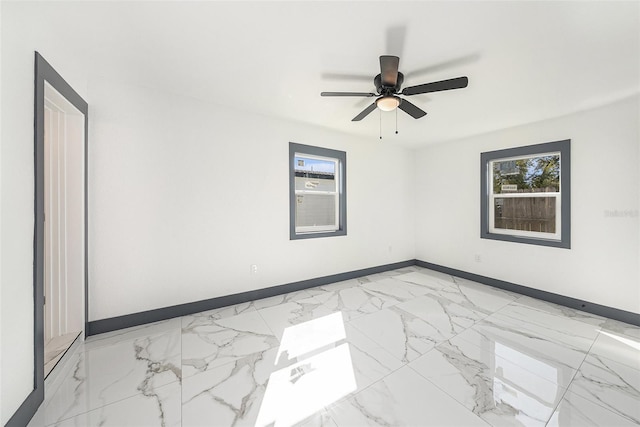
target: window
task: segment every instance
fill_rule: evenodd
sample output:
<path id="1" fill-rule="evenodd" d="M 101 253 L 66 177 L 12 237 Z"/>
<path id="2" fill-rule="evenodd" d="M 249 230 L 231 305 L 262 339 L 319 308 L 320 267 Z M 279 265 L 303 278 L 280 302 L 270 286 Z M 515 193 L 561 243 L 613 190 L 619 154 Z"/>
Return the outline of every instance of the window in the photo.
<path id="1" fill-rule="evenodd" d="M 489 152 L 481 154 L 481 238 L 492 239 L 565 248 L 570 248 L 570 140 L 561 141 Z"/>
<path id="2" fill-rule="evenodd" d="M 290 239 L 297 239 L 346 235 L 346 152 L 293 143 L 289 145 L 290 202 Z"/>

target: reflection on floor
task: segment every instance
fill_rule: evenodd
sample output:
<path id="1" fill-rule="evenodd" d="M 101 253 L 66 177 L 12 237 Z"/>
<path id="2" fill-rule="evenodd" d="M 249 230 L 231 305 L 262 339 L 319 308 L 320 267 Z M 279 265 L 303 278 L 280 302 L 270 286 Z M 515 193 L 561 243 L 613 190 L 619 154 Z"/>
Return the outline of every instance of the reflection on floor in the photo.
<path id="1" fill-rule="evenodd" d="M 640 328 L 415 267 L 411 267 L 88 338 L 71 361 L 75 365 L 56 392 L 47 399 L 31 425 L 84 426 L 163 426 L 300 425 L 311 426 L 534 425 L 615 426 L 640 424 Z"/>
<path id="2" fill-rule="evenodd" d="M 44 374 L 46 378 L 66 352 L 71 346 L 75 339 L 80 335 L 80 331 L 76 331 L 57 337 L 53 338 L 45 343 L 44 360 L 45 363 Z"/>

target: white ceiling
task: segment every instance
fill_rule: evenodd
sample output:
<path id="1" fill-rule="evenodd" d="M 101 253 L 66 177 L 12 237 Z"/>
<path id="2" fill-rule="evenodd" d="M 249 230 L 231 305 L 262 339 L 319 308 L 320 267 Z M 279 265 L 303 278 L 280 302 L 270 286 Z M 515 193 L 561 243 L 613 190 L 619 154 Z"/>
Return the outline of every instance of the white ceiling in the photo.
<path id="1" fill-rule="evenodd" d="M 382 113 L 383 135 L 389 143 L 411 147 L 440 142 L 544 119 L 603 104 L 640 91 L 640 2 L 579 2 L 538 1 L 534 2 L 419 2 L 321 2 L 309 1 L 287 2 L 128 2 L 48 2 L 38 5 L 45 28 L 72 47 L 78 61 L 89 70 L 89 74 L 154 87 L 251 112 L 290 119 L 378 139 L 380 115 L 377 110 L 359 123 L 350 120 L 371 102 L 370 98 L 320 98 L 320 91 L 374 91 L 373 78 L 379 71 L 378 57 L 383 54 L 400 55 L 400 71 L 405 74 L 405 86 L 461 76 L 469 77 L 469 88 L 410 97 L 410 101 L 429 112 L 426 117 L 416 120 L 399 111 L 398 118 L 399 135 L 393 135 L 395 113 Z"/>

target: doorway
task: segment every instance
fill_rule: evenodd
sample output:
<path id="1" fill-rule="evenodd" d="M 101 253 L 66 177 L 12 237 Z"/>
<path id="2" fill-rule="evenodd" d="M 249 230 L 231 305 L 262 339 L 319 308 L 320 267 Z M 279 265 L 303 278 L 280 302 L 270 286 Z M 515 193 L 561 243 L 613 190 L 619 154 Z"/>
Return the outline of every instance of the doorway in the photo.
<path id="1" fill-rule="evenodd" d="M 64 138 L 65 151 L 68 152 L 72 146 L 83 150 L 74 152 L 73 159 L 69 162 L 76 166 L 67 169 L 65 183 L 73 182 L 74 201 L 69 205 L 65 200 L 65 218 L 64 227 L 70 224 L 71 236 L 65 230 L 65 273 L 68 279 L 70 270 L 75 272 L 71 274 L 74 285 L 70 285 L 68 281 L 56 291 L 48 290 L 58 297 L 48 295 L 48 298 L 59 298 L 64 293 L 64 304 L 76 307 L 70 312 L 65 309 L 64 327 L 72 331 L 79 323 L 86 336 L 88 318 L 87 273 L 88 258 L 87 253 L 88 244 L 87 231 L 88 227 L 87 192 L 88 128 L 88 104 L 55 70 L 39 53 L 35 52 L 34 131 L 34 211 L 33 282 L 34 303 L 33 318 L 33 388 L 17 410 L 9 420 L 7 425 L 27 425 L 43 402 L 45 383 L 45 276 L 55 271 L 52 264 L 45 270 L 45 190 L 47 186 L 45 178 L 45 136 L 46 92 L 49 97 L 49 108 L 55 107 L 64 112 L 61 128 L 68 134 L 82 133 L 82 138 L 69 142 Z M 51 324 L 47 333 L 47 337 L 51 337 L 55 327 Z M 59 315 L 50 317 L 58 320 L 57 331 L 66 330 L 59 327 Z M 77 280 L 81 283 L 81 293 L 77 292 Z M 53 238 L 49 235 L 47 243 L 53 243 Z M 77 197 L 79 184 L 82 198 Z M 47 119 L 50 125 L 54 113 Z M 60 276 L 60 262 L 56 267 Z M 74 289 L 69 296 L 69 286 Z M 47 84 L 53 91 L 47 92 Z M 76 109 L 68 109 L 68 103 Z M 75 121 L 76 125 L 66 125 Z M 49 216 L 56 215 L 52 211 Z M 47 308 L 47 312 L 55 309 Z M 83 165 L 80 169 L 78 162 Z M 55 155 L 59 155 L 59 148 Z"/>
<path id="2" fill-rule="evenodd" d="M 49 83 L 45 81 L 44 104 L 44 289 L 44 372 L 45 379 L 61 359 L 71 345 L 84 331 L 84 171 L 84 115 Z"/>

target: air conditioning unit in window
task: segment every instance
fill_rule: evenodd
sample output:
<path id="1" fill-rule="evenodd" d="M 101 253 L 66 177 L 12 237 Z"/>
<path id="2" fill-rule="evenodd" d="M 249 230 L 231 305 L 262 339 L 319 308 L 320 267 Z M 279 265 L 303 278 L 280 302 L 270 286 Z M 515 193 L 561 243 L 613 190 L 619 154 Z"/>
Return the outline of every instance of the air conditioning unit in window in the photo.
<path id="1" fill-rule="evenodd" d="M 337 205 L 337 195 L 333 194 L 320 194 L 307 193 L 296 195 L 296 232 L 310 232 L 333 231 L 338 230 L 338 220 L 336 207 Z"/>

